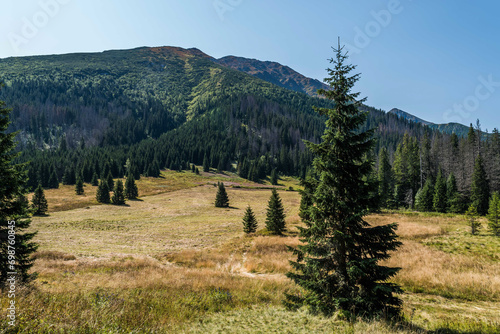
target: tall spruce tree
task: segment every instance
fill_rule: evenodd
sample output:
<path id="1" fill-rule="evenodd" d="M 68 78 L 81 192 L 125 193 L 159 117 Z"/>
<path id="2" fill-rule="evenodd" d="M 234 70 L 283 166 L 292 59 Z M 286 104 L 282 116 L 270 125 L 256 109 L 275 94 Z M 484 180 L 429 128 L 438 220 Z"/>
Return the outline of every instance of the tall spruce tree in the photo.
<path id="1" fill-rule="evenodd" d="M 107 175 L 105 180 L 106 180 L 108 188 L 108 190 L 112 190 L 114 187 L 114 182 L 113 177 L 111 171 L 108 171 Z"/>
<path id="2" fill-rule="evenodd" d="M 458 195 L 458 190 L 455 175 L 451 172 L 446 182 L 446 190 L 447 206 L 447 210 L 451 212 L 451 209 L 453 202 Z"/>
<path id="3" fill-rule="evenodd" d="M 84 193 L 84 187 L 82 179 L 79 177 L 76 182 L 75 189 L 76 195 L 83 195 Z"/>
<path id="4" fill-rule="evenodd" d="M 219 182 L 218 185 L 218 190 L 216 196 L 215 203 L 215 207 L 229 207 L 229 199 L 223 182 Z"/>
<path id="5" fill-rule="evenodd" d="M 273 189 L 269 200 L 268 205 L 265 224 L 266 224 L 266 228 L 271 234 L 278 235 L 282 235 L 286 229 L 284 208 L 280 197 L 276 189 Z"/>
<path id="6" fill-rule="evenodd" d="M 250 206 L 248 206 L 245 212 L 243 219 L 243 231 L 248 234 L 250 233 L 254 233 L 256 231 L 257 227 L 257 221 L 253 212 Z"/>
<path id="7" fill-rule="evenodd" d="M 402 244 L 396 240 L 397 223 L 372 227 L 363 218 L 375 205 L 377 201 L 372 197 L 377 188 L 377 183 L 367 181 L 373 167 L 373 162 L 365 158 L 374 144 L 372 137 L 373 131 L 360 132 L 359 128 L 365 123 L 368 114 L 358 109 L 365 99 L 357 100 L 359 93 L 352 93 L 351 89 L 359 78 L 359 74 L 348 76 L 355 66 L 344 64 L 348 57 L 339 44 L 335 57 L 331 61 L 334 65 L 334 69 L 327 69 L 330 77 L 324 80 L 330 85 L 331 90 L 319 90 L 318 93 L 335 102 L 334 109 L 316 108 L 320 115 L 327 116 L 326 127 L 321 144 L 305 143 L 315 156 L 313 166 L 320 179 L 311 197 L 313 204 L 307 207 L 304 222 L 306 227 L 300 228 L 300 239 L 303 244 L 292 250 L 298 259 L 290 264 L 296 270 L 286 275 L 306 291 L 304 295 L 287 295 L 286 305 L 292 308 L 306 304 L 314 311 L 330 314 L 336 310 L 369 316 L 379 314 L 390 316 L 399 314 L 402 301 L 393 294 L 402 292 L 398 285 L 387 281 L 400 270 L 379 265 L 379 261 L 389 259 L 391 253 Z"/>
<path id="8" fill-rule="evenodd" d="M 65 170 L 63 176 L 62 183 L 65 185 L 74 185 L 76 181 L 74 169 L 70 166 L 67 166 Z"/>
<path id="9" fill-rule="evenodd" d="M 490 187 L 486 173 L 484 169 L 483 159 L 480 154 L 476 159 L 476 163 L 474 166 L 474 173 L 472 177 L 471 197 L 472 203 L 477 209 L 477 213 L 484 217 L 488 212 L 488 208 L 490 197 Z"/>
<path id="10" fill-rule="evenodd" d="M 28 233 L 24 231 L 29 228 L 31 221 L 29 218 L 29 204 L 26 198 L 26 191 L 25 189 L 27 174 L 25 170 L 26 165 L 14 164 L 12 162 L 19 154 L 14 152 L 17 143 L 13 140 L 18 132 L 5 133 L 10 123 L 9 119 L 10 109 L 6 108 L 5 103 L 0 100 L 0 173 L 1 177 L 0 186 L 0 289 L 4 289 L 8 284 L 8 280 L 13 276 L 7 274 L 10 272 L 16 272 L 15 279 L 17 284 L 22 284 L 27 283 L 36 278 L 36 273 L 29 273 L 34 261 L 32 255 L 36 250 L 38 246 L 32 240 L 36 232 Z M 9 254 L 13 246 L 15 250 L 15 255 Z M 15 234 L 15 239 L 11 236 Z"/>
<path id="11" fill-rule="evenodd" d="M 270 177 L 270 181 L 272 185 L 277 185 L 278 183 L 278 178 L 276 168 L 274 168 L 271 173 Z"/>
<path id="12" fill-rule="evenodd" d="M 48 204 L 44 193 L 44 189 L 40 183 L 36 189 L 35 188 L 34 194 L 32 198 L 32 206 L 34 215 L 43 215 L 47 212 L 48 208 Z"/>
<path id="13" fill-rule="evenodd" d="M 132 173 L 129 173 L 126 180 L 125 185 L 125 197 L 128 199 L 137 199 L 138 195 L 138 188 L 135 182 L 135 179 Z"/>
<path id="14" fill-rule="evenodd" d="M 117 180 L 115 183 L 115 185 L 112 198 L 112 203 L 115 205 L 124 205 L 125 203 L 125 197 L 123 183 L 121 180 Z"/>
<path id="15" fill-rule="evenodd" d="M 500 236 L 500 195 L 498 192 L 494 192 L 491 199 L 489 204 L 488 217 L 489 222 L 488 225 L 490 229 L 496 236 Z"/>
<path id="16" fill-rule="evenodd" d="M 424 212 L 428 212 L 433 210 L 434 188 L 435 188 L 431 176 L 426 181 L 422 189 L 417 192 L 415 199 L 415 208 L 419 211 Z"/>
<path id="17" fill-rule="evenodd" d="M 96 194 L 96 198 L 99 203 L 106 203 L 104 204 L 110 203 L 110 196 L 109 192 L 108 183 L 105 181 L 107 180 L 101 180 L 99 183 Z"/>
<path id="18" fill-rule="evenodd" d="M 91 185 L 94 186 L 98 186 L 98 182 L 99 182 L 98 176 L 96 172 L 94 172 L 91 180 Z"/>
<path id="19" fill-rule="evenodd" d="M 203 172 L 209 172 L 210 170 L 210 166 L 208 158 L 206 154 L 205 155 L 203 161 Z"/>
<path id="20" fill-rule="evenodd" d="M 447 204 L 447 191 L 445 178 L 443 177 L 442 170 L 440 169 L 437 176 L 436 183 L 434 188 L 433 205 L 434 211 L 442 213 L 446 212 Z"/>
<path id="21" fill-rule="evenodd" d="M 472 181 L 471 194 L 471 198 L 472 204 L 476 207 L 478 214 L 483 216 L 488 213 L 489 200 L 490 196 L 490 191 L 489 184 L 481 155 L 480 154 L 476 160 Z"/>
<path id="22" fill-rule="evenodd" d="M 57 175 L 57 174 L 54 167 L 52 167 L 52 172 L 51 170 L 50 176 L 48 182 L 48 188 L 55 189 L 59 188 L 59 181 Z"/>
<path id="23" fill-rule="evenodd" d="M 378 180 L 379 186 L 378 192 L 380 201 L 380 205 L 383 207 L 388 207 L 389 200 L 393 198 L 392 171 L 387 150 L 384 146 L 380 151 L 379 156 Z"/>

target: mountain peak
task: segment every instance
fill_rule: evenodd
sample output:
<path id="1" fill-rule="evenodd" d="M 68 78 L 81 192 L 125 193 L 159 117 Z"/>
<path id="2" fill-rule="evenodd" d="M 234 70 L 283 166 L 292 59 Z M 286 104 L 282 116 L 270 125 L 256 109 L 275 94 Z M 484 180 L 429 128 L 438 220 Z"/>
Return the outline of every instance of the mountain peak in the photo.
<path id="1" fill-rule="evenodd" d="M 154 47 L 146 48 L 155 53 L 164 54 L 174 54 L 182 58 L 185 58 L 195 56 L 212 59 L 214 58 L 206 54 L 200 50 L 196 48 L 190 48 L 186 49 L 181 47 L 169 46 L 163 46 L 161 47 Z"/>
<path id="2" fill-rule="evenodd" d="M 434 123 L 426 121 L 422 119 L 404 111 L 396 108 L 392 108 L 388 113 L 397 115 L 399 117 L 413 122 L 422 124 L 427 125 L 434 125 Z"/>
<path id="3" fill-rule="evenodd" d="M 297 72 L 289 67 L 273 61 L 263 61 L 255 59 L 240 57 L 232 55 L 213 60 L 219 64 L 236 70 L 241 71 L 277 85 L 288 89 L 300 92 L 305 93 L 311 96 L 318 96 L 317 91 L 319 89 L 327 89 L 330 87 L 316 79 L 309 78 Z"/>

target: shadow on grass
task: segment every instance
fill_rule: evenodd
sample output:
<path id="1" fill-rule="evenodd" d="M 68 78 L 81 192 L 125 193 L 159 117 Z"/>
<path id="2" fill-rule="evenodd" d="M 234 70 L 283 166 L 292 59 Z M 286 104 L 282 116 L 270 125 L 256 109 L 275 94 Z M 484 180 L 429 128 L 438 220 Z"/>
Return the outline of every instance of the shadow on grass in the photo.
<path id="1" fill-rule="evenodd" d="M 136 202 L 143 202 L 144 200 L 137 198 L 135 199 L 127 199 L 127 201 Z"/>
<path id="2" fill-rule="evenodd" d="M 394 329 L 404 331 L 409 331 L 413 333 L 432 334 L 485 334 L 492 333 L 490 334 L 498 333 L 499 328 L 491 324 L 480 323 L 476 323 L 472 325 L 466 325 L 476 328 L 470 328 L 461 330 L 442 326 L 436 329 L 432 330 L 428 330 L 421 327 L 405 320 L 401 320 L 398 322 L 393 322 L 387 321 L 387 324 Z M 459 326 L 463 326 L 460 323 Z"/>
<path id="3" fill-rule="evenodd" d="M 31 216 L 36 217 L 47 217 L 51 216 L 47 213 L 43 213 L 45 214 L 34 214 Z"/>

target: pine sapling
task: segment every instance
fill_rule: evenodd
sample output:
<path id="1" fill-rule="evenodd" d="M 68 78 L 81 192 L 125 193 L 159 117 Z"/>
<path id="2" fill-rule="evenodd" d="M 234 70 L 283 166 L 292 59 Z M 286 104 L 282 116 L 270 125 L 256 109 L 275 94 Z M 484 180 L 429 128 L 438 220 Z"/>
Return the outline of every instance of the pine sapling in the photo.
<path id="1" fill-rule="evenodd" d="M 266 227 L 268 231 L 275 235 L 282 235 L 285 230 L 286 230 L 284 208 L 280 197 L 276 189 L 272 189 L 272 194 L 269 200 L 268 204 L 266 222 Z"/>
<path id="2" fill-rule="evenodd" d="M 220 182 L 218 185 L 218 190 L 216 196 L 215 203 L 215 207 L 229 207 L 229 199 L 223 183 L 224 182 Z"/>
<path id="3" fill-rule="evenodd" d="M 475 205 L 471 205 L 465 214 L 467 218 L 468 223 L 471 228 L 471 235 L 475 235 L 477 232 L 479 228 L 480 230 L 481 224 L 478 220 L 478 214 L 477 209 Z"/>
<path id="4" fill-rule="evenodd" d="M 247 234 L 256 232 L 257 226 L 257 221 L 253 212 L 250 206 L 248 206 L 245 212 L 245 214 L 243 218 L 243 231 Z"/>

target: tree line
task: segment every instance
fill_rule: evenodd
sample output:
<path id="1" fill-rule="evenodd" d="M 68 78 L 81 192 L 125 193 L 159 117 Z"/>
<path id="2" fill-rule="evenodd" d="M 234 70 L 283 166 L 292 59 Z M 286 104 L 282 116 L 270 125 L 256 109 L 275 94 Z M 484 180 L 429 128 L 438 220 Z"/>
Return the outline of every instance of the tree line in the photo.
<path id="1" fill-rule="evenodd" d="M 480 215 L 486 215 L 488 211 L 490 198 L 493 193 L 500 191 L 500 134 L 496 128 L 491 134 L 483 133 L 478 120 L 476 126 L 470 125 L 468 135 L 462 139 L 455 134 L 448 135 L 437 132 L 432 132 L 425 128 L 421 136 L 412 136 L 406 132 L 394 151 L 383 147 L 379 150 L 377 162 L 377 177 L 379 184 L 380 207 L 393 209 L 401 207 L 413 208 L 422 211 L 428 211 L 460 213 L 467 211 L 470 205 L 474 205 Z"/>

